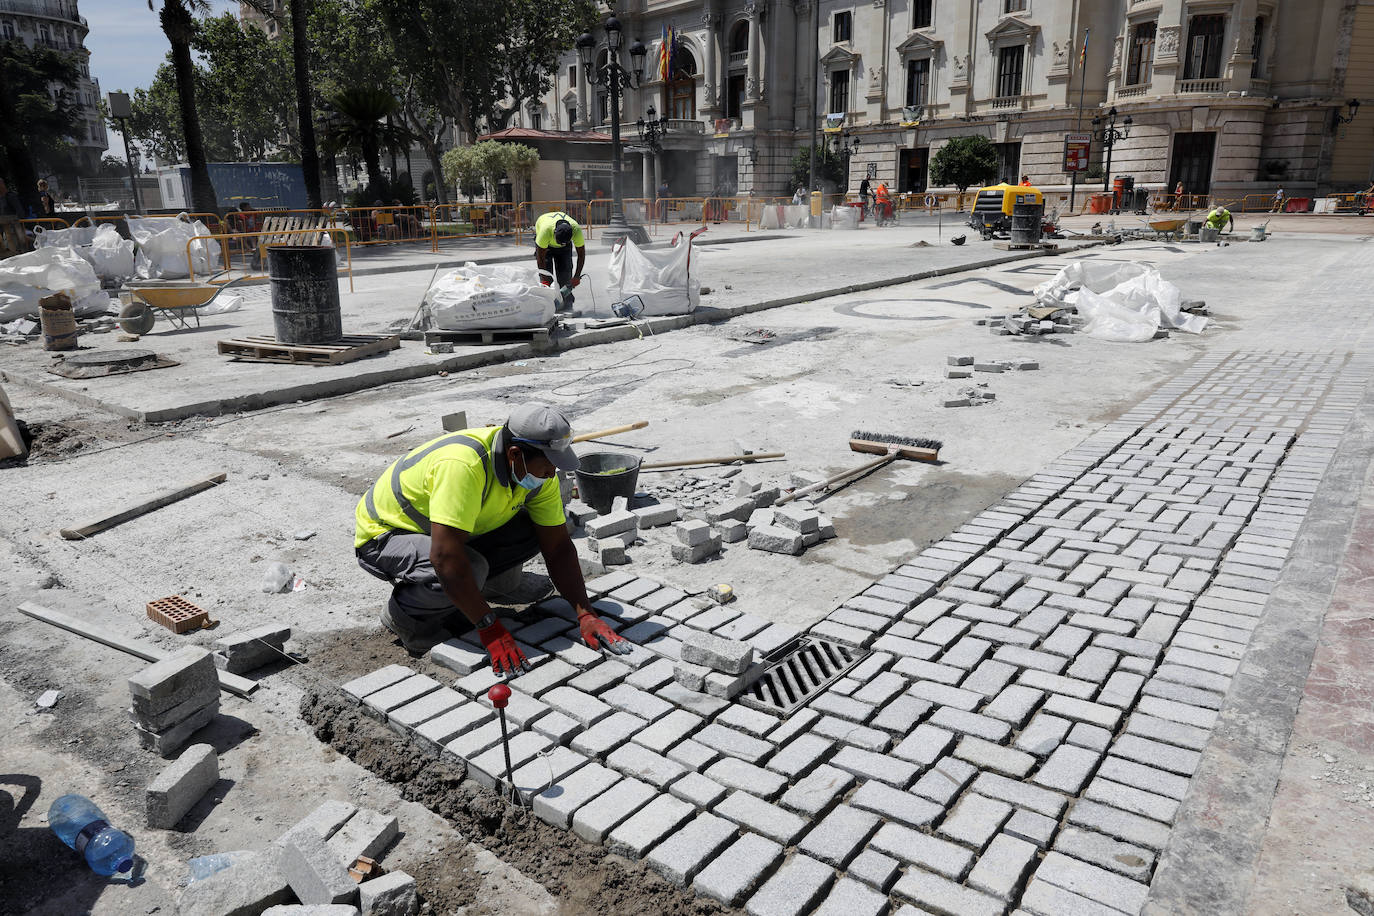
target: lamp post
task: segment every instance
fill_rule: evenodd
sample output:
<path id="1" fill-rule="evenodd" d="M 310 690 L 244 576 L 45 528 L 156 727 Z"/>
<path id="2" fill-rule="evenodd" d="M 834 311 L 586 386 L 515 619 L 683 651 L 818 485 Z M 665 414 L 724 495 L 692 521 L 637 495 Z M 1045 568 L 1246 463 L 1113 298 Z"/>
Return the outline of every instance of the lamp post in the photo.
<path id="1" fill-rule="evenodd" d="M 638 88 L 648 48 L 637 40 L 628 48 L 633 67 L 627 71 L 619 61 L 624 38 L 621 23 L 612 15 L 604 24 L 608 54 L 606 66 L 598 68 L 592 65 L 597 40 L 589 33 L 583 33 L 576 42 L 583 70 L 592 86 L 608 85 L 612 128 L 612 215 L 602 237 L 608 244 L 614 244 L 632 233 L 625 219 L 623 209 L 622 168 L 622 151 L 620 131 L 620 95 L 623 88 Z M 646 236 L 641 226 L 636 236 Z"/>
<path id="2" fill-rule="evenodd" d="M 852 155 L 858 152 L 862 139 L 854 136 L 851 146 L 850 138 L 847 134 L 841 133 L 832 139 L 834 151 L 842 160 L 844 165 L 847 186 L 849 174 L 849 162 Z"/>
<path id="3" fill-rule="evenodd" d="M 127 167 L 131 184 L 131 189 L 135 212 L 142 213 L 143 208 L 135 170 L 133 164 L 129 141 L 128 122 L 131 116 L 131 101 L 128 94 L 121 92 L 108 92 L 107 101 L 111 118 L 119 123 L 124 145 Z"/>
<path id="4" fill-rule="evenodd" d="M 647 164 L 650 155 L 643 156 L 646 164 L 644 179 L 646 205 L 657 199 L 659 190 L 662 186 L 661 178 L 660 157 L 663 147 L 663 138 L 666 134 L 669 119 L 666 114 L 659 116 L 652 103 L 646 110 L 647 118 L 639 117 L 636 122 L 640 141 L 652 156 L 654 165 L 651 188 Z M 653 219 L 654 208 L 650 207 L 650 218 Z"/>
<path id="5" fill-rule="evenodd" d="M 1106 159 L 1104 173 L 1104 193 L 1110 192 L 1112 150 L 1115 144 L 1120 141 L 1128 138 L 1133 120 L 1129 114 L 1123 120 L 1124 130 L 1117 130 L 1116 125 L 1118 111 L 1114 105 L 1107 113 L 1103 127 L 1104 117 L 1094 117 L 1091 122 L 1093 129 L 1093 137 L 1101 142 L 1106 152 Z"/>

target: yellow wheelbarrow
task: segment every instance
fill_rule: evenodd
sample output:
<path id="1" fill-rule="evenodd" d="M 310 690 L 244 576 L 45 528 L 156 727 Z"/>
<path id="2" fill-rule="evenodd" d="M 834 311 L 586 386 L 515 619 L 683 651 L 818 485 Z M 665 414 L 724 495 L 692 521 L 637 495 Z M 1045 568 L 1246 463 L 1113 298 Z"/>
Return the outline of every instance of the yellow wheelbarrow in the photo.
<path id="1" fill-rule="evenodd" d="M 234 280 L 221 284 L 215 284 L 213 275 L 208 282 L 161 280 L 139 281 L 127 284 L 121 291 L 120 298 L 124 303 L 116 323 L 126 333 L 140 336 L 151 331 L 159 313 L 177 329 L 191 329 L 191 318 L 200 327 L 199 309 L 211 303 L 218 295 L 238 281 Z"/>
<path id="2" fill-rule="evenodd" d="M 1157 239 L 1161 240 L 1167 238 L 1176 240 L 1181 237 L 1181 230 L 1188 221 L 1188 217 L 1183 218 L 1175 218 L 1151 220 L 1149 224 L 1150 229 L 1154 231 Z"/>

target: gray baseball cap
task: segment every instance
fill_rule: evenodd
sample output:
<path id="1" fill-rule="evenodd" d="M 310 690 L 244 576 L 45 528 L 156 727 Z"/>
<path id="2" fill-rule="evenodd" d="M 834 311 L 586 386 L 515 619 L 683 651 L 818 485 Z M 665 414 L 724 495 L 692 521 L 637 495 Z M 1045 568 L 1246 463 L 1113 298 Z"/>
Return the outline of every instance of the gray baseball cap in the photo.
<path id="1" fill-rule="evenodd" d="M 570 447 L 571 439 L 571 428 L 568 419 L 557 409 L 541 404 L 527 404 L 513 410 L 506 424 L 512 440 L 538 448 L 559 470 L 574 471 L 579 467 L 579 459 Z"/>

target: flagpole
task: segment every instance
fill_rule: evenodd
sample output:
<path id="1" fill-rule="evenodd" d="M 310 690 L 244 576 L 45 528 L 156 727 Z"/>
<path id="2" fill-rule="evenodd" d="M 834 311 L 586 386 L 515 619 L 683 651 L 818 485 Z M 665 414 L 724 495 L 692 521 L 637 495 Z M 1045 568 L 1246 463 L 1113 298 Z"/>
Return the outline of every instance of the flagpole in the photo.
<path id="1" fill-rule="evenodd" d="M 1081 122 L 1083 110 L 1086 81 L 1086 52 L 1091 29 L 1085 29 L 1085 35 L 1080 56 L 1080 103 L 1077 110 L 1075 132 L 1081 132 Z M 1074 170 L 1071 175 L 1070 215 L 1074 214 L 1076 202 L 1076 189 L 1078 177 L 1078 171 Z"/>

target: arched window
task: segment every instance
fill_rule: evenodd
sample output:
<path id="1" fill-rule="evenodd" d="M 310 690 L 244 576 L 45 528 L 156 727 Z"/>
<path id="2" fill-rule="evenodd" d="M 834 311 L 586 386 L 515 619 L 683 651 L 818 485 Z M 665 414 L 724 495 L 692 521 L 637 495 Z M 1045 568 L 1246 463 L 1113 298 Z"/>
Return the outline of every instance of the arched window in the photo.
<path id="1" fill-rule="evenodd" d="M 665 101 L 664 110 L 669 118 L 695 121 L 696 115 L 695 105 L 697 64 L 690 50 L 680 46 L 674 55 L 671 80 L 665 85 Z"/>
<path id="2" fill-rule="evenodd" d="M 728 61 L 729 67 L 726 79 L 724 106 L 726 117 L 741 118 L 746 86 L 746 70 L 748 62 L 749 28 L 747 21 L 739 21 L 730 32 Z"/>
<path id="3" fill-rule="evenodd" d="M 740 21 L 731 32 L 729 47 L 732 56 L 737 53 L 742 53 L 747 55 L 748 49 L 748 24 L 744 21 Z"/>

